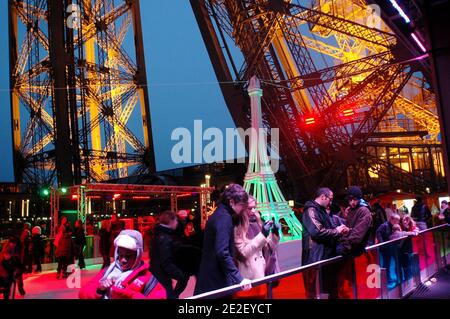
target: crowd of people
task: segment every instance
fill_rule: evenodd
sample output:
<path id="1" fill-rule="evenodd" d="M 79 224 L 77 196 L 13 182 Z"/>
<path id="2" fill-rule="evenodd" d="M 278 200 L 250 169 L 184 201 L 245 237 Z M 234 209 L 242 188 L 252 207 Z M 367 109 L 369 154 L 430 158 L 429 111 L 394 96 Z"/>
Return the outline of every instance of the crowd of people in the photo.
<path id="1" fill-rule="evenodd" d="M 24 287 L 23 278 L 24 274 L 38 273 L 42 272 L 42 263 L 44 258 L 46 246 L 45 241 L 47 237 L 47 230 L 46 223 L 42 222 L 38 225 L 32 226 L 30 222 L 25 222 L 20 234 L 11 236 L 5 243 L 0 254 L 0 289 L 3 293 L 4 299 L 9 299 L 13 284 L 17 284 L 18 291 L 23 297 L 26 293 Z M 83 270 L 86 266 L 84 260 L 84 255 L 83 251 L 86 245 L 86 238 L 83 224 L 78 219 L 75 223 L 74 231 L 66 217 L 63 217 L 57 231 L 53 244 L 55 248 L 55 255 L 57 263 L 57 279 L 68 277 L 67 267 L 78 259 L 78 266 Z"/>
<path id="2" fill-rule="evenodd" d="M 279 269 L 276 253 L 279 238 L 280 226 L 272 220 L 263 221 L 256 209 L 256 199 L 248 195 L 240 185 L 232 184 L 227 187 L 220 197 L 216 211 L 211 215 L 203 231 L 193 215 L 185 211 L 176 212 L 168 211 L 160 213 L 157 224 L 152 231 L 149 253 L 149 264 L 145 263 L 142 258 L 143 236 L 136 230 L 122 230 L 114 241 L 114 260 L 109 266 L 104 264 L 104 269 L 80 290 L 80 298 L 92 299 L 141 298 L 158 298 L 177 299 L 185 289 L 191 275 L 196 277 L 195 293 L 199 294 L 239 283 L 245 291 L 251 288 L 250 281 L 274 273 Z M 105 240 L 100 243 L 106 253 L 107 247 L 103 247 Z M 108 233 L 107 229 L 101 233 Z M 109 262 L 109 257 L 104 260 Z"/>
<path id="3" fill-rule="evenodd" d="M 242 290 L 236 297 L 264 298 L 267 293 L 265 286 L 258 286 L 249 296 L 244 293 L 252 288 L 251 281 L 279 272 L 277 249 L 280 238 L 281 226 L 271 217 L 264 219 L 256 209 L 258 201 L 237 184 L 229 184 L 217 199 L 217 208 L 209 218 L 203 230 L 198 219 L 190 211 L 182 210 L 178 212 L 166 211 L 160 214 L 155 226 L 142 232 L 125 228 L 125 223 L 113 215 L 111 220 L 103 220 L 99 232 L 99 250 L 103 260 L 101 271 L 80 290 L 79 297 L 87 299 L 161 298 L 178 299 L 186 288 L 191 276 L 195 276 L 195 295 L 234 285 L 240 285 Z M 394 205 L 388 204 L 384 207 L 379 202 L 369 205 L 358 186 L 350 186 L 346 192 L 345 202 L 335 203 L 333 190 L 325 187 L 318 189 L 314 198 L 306 203 L 299 218 L 303 227 L 302 250 L 302 266 L 341 255 L 346 256 L 360 256 L 367 246 L 392 240 L 406 236 L 414 236 L 431 225 L 431 212 L 421 197 L 417 197 L 410 214 L 398 210 Z M 42 228 L 38 226 L 32 227 L 26 222 L 20 236 L 9 240 L 0 254 L 0 286 L 6 299 L 9 294 L 12 283 L 17 282 L 20 294 L 25 295 L 22 275 L 31 271 L 34 263 L 36 272 L 42 271 L 41 262 L 44 252 Z M 53 240 L 57 262 L 57 278 L 66 278 L 68 266 L 77 260 L 80 269 L 86 268 L 83 251 L 86 246 L 86 233 L 81 221 L 76 221 L 73 229 L 67 218 L 63 217 Z M 332 298 L 350 298 L 348 287 L 352 277 L 350 258 L 345 258 L 331 267 L 322 267 L 323 289 Z M 318 298 L 317 283 L 317 271 L 309 270 L 304 273 L 304 283 L 307 298 Z M 443 200 L 438 219 L 443 223 L 450 223 L 450 209 L 447 202 Z M 392 260 L 392 252 L 385 248 L 381 253 L 383 266 L 388 268 Z M 407 277 L 409 260 L 402 257 L 401 263 Z M 411 248 L 406 245 L 402 256 L 409 256 Z M 148 247 L 148 263 L 144 259 L 144 247 Z"/>
<path id="4" fill-rule="evenodd" d="M 432 225 L 432 218 L 431 211 L 419 195 L 416 199 L 410 215 L 404 210 L 398 210 L 396 206 L 389 203 L 384 209 L 380 202 L 375 202 L 372 206 L 363 198 L 361 189 L 357 186 L 352 186 L 347 189 L 345 201 L 341 207 L 333 202 L 333 192 L 328 188 L 319 188 L 314 200 L 307 202 L 301 215 L 301 222 L 304 227 L 302 243 L 303 247 L 302 262 L 305 265 L 334 257 L 339 255 L 356 257 L 362 254 L 367 246 L 401 238 L 407 236 L 417 236 L 421 230 L 425 230 Z M 317 270 L 306 271 L 304 275 L 305 290 L 307 298 L 315 298 L 324 292 L 328 294 L 330 298 L 350 298 L 352 294 L 351 290 L 352 274 L 352 259 L 346 258 L 322 269 L 322 278 L 323 288 L 320 293 L 317 289 Z M 410 278 L 412 274 L 411 264 L 412 246 L 411 241 L 403 241 L 400 246 L 394 245 L 388 245 L 381 248 L 381 267 L 388 269 L 388 287 L 395 286 L 399 281 Z M 442 223 L 448 223 L 450 212 L 447 201 L 442 201 L 439 219 Z M 390 266 L 393 262 L 397 262 L 401 269 L 401 278 L 397 278 L 395 273 Z"/>

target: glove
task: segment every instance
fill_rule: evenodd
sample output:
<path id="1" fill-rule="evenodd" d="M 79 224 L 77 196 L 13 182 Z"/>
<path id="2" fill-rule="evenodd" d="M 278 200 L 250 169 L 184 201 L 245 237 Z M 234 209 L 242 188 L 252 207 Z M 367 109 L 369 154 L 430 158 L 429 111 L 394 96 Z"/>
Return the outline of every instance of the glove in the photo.
<path id="1" fill-rule="evenodd" d="M 114 286 L 112 286 L 111 289 L 111 298 L 114 299 L 132 299 L 134 294 L 135 293 L 131 290 L 126 288 L 121 288 Z"/>
<path id="2" fill-rule="evenodd" d="M 263 225 L 261 230 L 262 234 L 266 237 L 268 237 L 269 234 L 273 225 L 273 222 L 271 221 L 266 221 Z"/>
<path id="3" fill-rule="evenodd" d="M 273 234 L 279 236 L 280 226 L 280 224 L 275 222 L 275 224 L 274 222 L 271 230 Z"/>

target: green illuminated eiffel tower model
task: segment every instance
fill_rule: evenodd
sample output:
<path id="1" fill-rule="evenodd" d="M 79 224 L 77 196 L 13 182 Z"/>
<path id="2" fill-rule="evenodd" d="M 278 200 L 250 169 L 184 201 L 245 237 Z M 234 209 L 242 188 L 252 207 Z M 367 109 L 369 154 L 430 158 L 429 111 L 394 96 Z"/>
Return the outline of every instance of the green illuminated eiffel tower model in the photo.
<path id="1" fill-rule="evenodd" d="M 259 79 L 254 76 L 250 80 L 248 91 L 251 101 L 251 124 L 249 164 L 244 181 L 244 187 L 247 192 L 256 198 L 257 202 L 256 209 L 260 212 L 263 219 L 268 220 L 274 218 L 277 223 L 281 223 L 283 230 L 280 234 L 282 242 L 301 239 L 302 227 L 288 203 L 285 199 L 278 185 L 269 161 L 267 150 L 267 141 L 264 130 L 262 129 L 261 104 L 262 91 Z M 272 149 L 272 156 L 274 152 Z"/>

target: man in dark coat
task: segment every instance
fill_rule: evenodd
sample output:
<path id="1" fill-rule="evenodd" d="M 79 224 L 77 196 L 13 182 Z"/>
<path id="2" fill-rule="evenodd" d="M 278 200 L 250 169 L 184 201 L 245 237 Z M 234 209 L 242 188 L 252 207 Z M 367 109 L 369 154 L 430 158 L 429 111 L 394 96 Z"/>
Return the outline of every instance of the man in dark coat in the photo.
<path id="1" fill-rule="evenodd" d="M 362 190 L 357 186 L 349 186 L 347 193 L 347 199 L 349 204 L 348 213 L 346 221 L 346 224 L 350 231 L 344 235 L 339 241 L 337 249 L 337 254 L 346 255 L 350 254 L 358 256 L 362 254 L 364 251 L 369 238 L 372 225 L 372 214 L 367 203 L 362 198 Z"/>
<path id="2" fill-rule="evenodd" d="M 333 199 L 333 192 L 328 188 L 321 188 L 316 191 L 315 201 L 308 201 L 305 205 L 304 212 L 302 215 L 302 223 L 304 227 L 302 242 L 302 265 L 304 265 L 331 258 L 336 256 L 335 249 L 337 241 L 348 229 L 344 224 L 337 227 L 333 227 L 333 223 L 331 218 L 326 211 L 326 208 L 329 207 Z M 316 292 L 316 276 L 317 274 L 315 270 L 305 272 L 304 280 L 307 299 L 316 298 L 318 292 Z M 323 281 L 330 283 L 331 277 Z M 325 288 L 324 290 L 329 290 Z"/>
<path id="3" fill-rule="evenodd" d="M 78 261 L 78 265 L 80 269 L 84 269 L 86 266 L 84 259 L 84 248 L 87 244 L 86 237 L 82 221 L 78 219 L 75 223 L 75 227 L 74 236 L 75 236 L 74 241 L 75 256 Z"/>
<path id="4" fill-rule="evenodd" d="M 201 263 L 194 292 L 195 295 L 237 284 L 241 284 L 244 289 L 251 289 L 250 281 L 242 277 L 233 260 L 234 238 L 234 228 L 232 218 L 233 214 L 240 214 L 245 212 L 248 204 L 248 195 L 240 185 L 234 184 L 230 184 L 222 194 L 219 206 L 208 220 L 205 229 Z"/>
<path id="5" fill-rule="evenodd" d="M 308 201 L 305 205 L 304 212 L 302 216 L 302 223 L 304 227 L 302 242 L 303 247 L 302 258 L 302 264 L 304 265 L 331 258 L 335 256 L 335 249 L 338 237 L 339 239 L 348 228 L 344 224 L 335 228 L 334 229 L 331 217 L 327 214 L 326 209 L 329 206 L 333 199 L 333 192 L 328 188 L 320 188 L 316 193 L 316 197 L 314 201 Z"/>
<path id="6" fill-rule="evenodd" d="M 181 243 L 175 232 L 178 222 L 176 213 L 170 211 L 166 211 L 159 216 L 160 222 L 154 229 L 154 235 L 151 242 L 150 251 L 150 271 L 164 287 L 166 290 L 168 299 L 178 299 L 180 295 L 186 287 L 189 279 L 189 276 L 182 271 L 176 264 L 174 253 L 177 248 L 176 246 Z M 172 285 L 172 278 L 178 281 L 174 289 Z"/>
<path id="7" fill-rule="evenodd" d="M 412 206 L 411 216 L 416 222 L 416 224 L 420 231 L 425 230 L 426 230 L 428 226 L 430 226 L 432 218 L 432 215 L 430 210 L 427 205 L 423 202 L 423 198 L 419 196 L 417 198 L 416 196 L 416 201 L 413 207 Z"/>
<path id="8" fill-rule="evenodd" d="M 375 244 L 376 234 L 376 230 L 383 224 L 388 221 L 388 217 L 386 216 L 386 212 L 381 205 L 380 202 L 375 202 L 372 207 L 372 215 L 373 219 L 372 223 L 373 225 L 371 234 L 369 238 L 369 243 L 367 244 L 371 245 Z"/>
<path id="9" fill-rule="evenodd" d="M 349 231 L 339 239 L 336 251 L 338 255 L 348 256 L 346 255 L 358 256 L 364 253 L 373 227 L 372 220 L 372 214 L 367 203 L 363 200 L 361 188 L 357 186 L 350 186 L 347 191 L 347 198 L 349 205 L 347 209 L 348 213 L 346 221 L 346 224 L 349 229 Z M 352 292 L 345 287 L 351 287 L 353 266 L 352 267 L 353 258 L 347 258 L 335 266 L 339 269 L 338 279 L 339 283 L 338 299 L 348 299 L 352 298 Z"/>

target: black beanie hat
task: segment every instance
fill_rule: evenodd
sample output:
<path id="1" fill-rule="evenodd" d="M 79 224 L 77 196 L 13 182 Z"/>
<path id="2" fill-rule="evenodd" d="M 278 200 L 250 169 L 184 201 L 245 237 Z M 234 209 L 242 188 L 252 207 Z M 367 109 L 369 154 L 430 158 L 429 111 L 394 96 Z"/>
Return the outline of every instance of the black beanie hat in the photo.
<path id="1" fill-rule="evenodd" d="M 362 192 L 360 188 L 361 187 L 355 186 L 350 186 L 347 191 L 347 199 L 351 199 L 354 198 L 358 199 L 362 199 Z"/>

